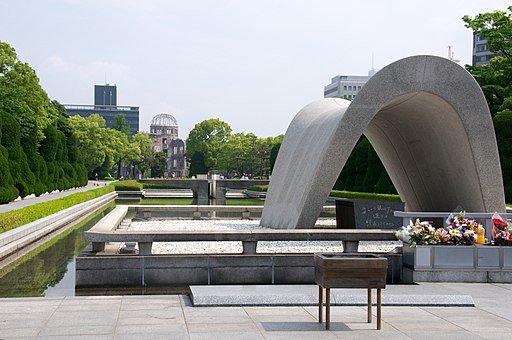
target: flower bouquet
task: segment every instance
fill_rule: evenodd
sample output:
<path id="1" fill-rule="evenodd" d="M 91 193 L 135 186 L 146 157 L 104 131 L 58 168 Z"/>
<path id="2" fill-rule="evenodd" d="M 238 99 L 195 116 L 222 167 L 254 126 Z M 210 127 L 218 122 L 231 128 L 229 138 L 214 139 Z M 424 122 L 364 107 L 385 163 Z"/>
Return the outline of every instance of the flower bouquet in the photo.
<path id="1" fill-rule="evenodd" d="M 463 212 L 457 215 L 452 215 L 448 218 L 446 227 L 435 228 L 430 222 L 416 219 L 415 223 L 403 228 L 396 233 L 397 238 L 413 245 L 472 245 L 476 243 L 477 239 L 477 233 L 479 229 L 484 227 L 476 221 L 472 219 L 467 218 Z"/>
<path id="2" fill-rule="evenodd" d="M 496 213 L 492 216 L 493 226 L 493 232 L 492 230 L 493 242 L 494 244 L 500 246 L 512 246 L 512 222 L 504 220 L 503 218 Z"/>

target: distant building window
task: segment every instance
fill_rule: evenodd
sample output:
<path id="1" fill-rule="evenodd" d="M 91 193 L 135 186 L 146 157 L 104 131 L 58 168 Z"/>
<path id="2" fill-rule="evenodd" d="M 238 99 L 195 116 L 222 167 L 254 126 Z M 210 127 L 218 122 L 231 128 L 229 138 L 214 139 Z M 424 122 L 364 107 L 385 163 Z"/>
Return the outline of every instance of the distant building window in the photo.
<path id="1" fill-rule="evenodd" d="M 358 90 L 361 90 L 361 86 L 358 86 Z"/>
<path id="2" fill-rule="evenodd" d="M 167 144 L 167 138 L 163 138 L 162 141 L 163 144 Z"/>
<path id="3" fill-rule="evenodd" d="M 477 52 L 482 52 L 487 50 L 487 45 L 485 44 L 480 44 L 476 46 L 476 48 Z"/>
<path id="4" fill-rule="evenodd" d="M 173 167 L 176 168 L 177 166 L 177 161 L 175 158 L 173 161 Z"/>
<path id="5" fill-rule="evenodd" d="M 344 91 L 347 91 L 347 86 L 344 86 Z"/>

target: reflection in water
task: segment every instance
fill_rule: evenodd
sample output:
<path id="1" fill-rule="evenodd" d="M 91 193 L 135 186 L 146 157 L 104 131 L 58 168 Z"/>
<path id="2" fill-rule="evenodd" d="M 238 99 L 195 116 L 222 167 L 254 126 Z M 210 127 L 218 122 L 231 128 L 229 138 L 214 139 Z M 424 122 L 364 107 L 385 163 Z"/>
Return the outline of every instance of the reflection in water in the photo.
<path id="1" fill-rule="evenodd" d="M 53 296 L 74 295 L 75 274 L 74 265 L 74 258 L 81 253 L 88 243 L 84 236 L 83 232 L 90 228 L 115 206 L 113 202 L 106 207 L 69 229 L 58 235 L 4 268 L 0 269 L 0 297 Z"/>

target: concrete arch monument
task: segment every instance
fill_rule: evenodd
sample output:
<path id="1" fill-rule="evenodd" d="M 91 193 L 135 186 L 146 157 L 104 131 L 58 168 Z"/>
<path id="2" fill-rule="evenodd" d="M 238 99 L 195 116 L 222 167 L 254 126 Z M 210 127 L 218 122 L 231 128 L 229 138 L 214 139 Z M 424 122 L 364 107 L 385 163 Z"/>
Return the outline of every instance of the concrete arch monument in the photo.
<path id="1" fill-rule="evenodd" d="M 504 192 L 498 152 L 492 121 L 486 101 L 479 85 L 465 69 L 446 59 L 433 56 L 413 56 L 395 62 L 384 68 L 371 78 L 352 102 L 346 100 L 329 98 L 316 101 L 303 108 L 295 117 L 288 128 L 276 161 L 261 220 L 261 225 L 276 228 L 309 228 L 314 225 L 336 179 L 361 135 L 365 135 L 377 152 L 402 199 L 406 204 L 406 211 L 452 211 L 458 207 L 475 212 L 505 212 Z"/>

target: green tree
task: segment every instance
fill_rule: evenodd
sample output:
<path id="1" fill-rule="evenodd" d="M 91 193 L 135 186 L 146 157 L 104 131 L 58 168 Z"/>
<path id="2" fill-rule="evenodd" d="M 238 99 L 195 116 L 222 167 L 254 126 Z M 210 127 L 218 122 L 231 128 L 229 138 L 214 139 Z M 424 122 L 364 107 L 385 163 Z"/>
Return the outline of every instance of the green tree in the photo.
<path id="1" fill-rule="evenodd" d="M 39 84 L 39 79 L 33 69 L 26 63 L 21 62 L 18 58 L 14 49 L 5 42 L 0 41 L 0 109 L 12 116 L 17 120 L 20 126 L 22 145 L 28 145 L 37 144 L 44 139 L 44 129 L 58 118 L 57 112 L 47 108 L 49 104 L 49 100 L 46 93 Z"/>
<path id="2" fill-rule="evenodd" d="M 102 117 L 96 114 L 94 114 L 86 118 L 76 115 L 69 118 L 69 121 L 74 130 L 78 140 L 78 147 L 82 155 L 86 155 L 84 163 L 90 178 L 94 177 L 93 171 L 102 165 L 105 159 L 105 147 L 103 142 L 105 135 L 102 129 L 106 126 L 105 121 Z"/>
<path id="3" fill-rule="evenodd" d="M 468 16 L 463 17 L 466 26 L 486 38 L 489 50 L 497 54 L 487 65 L 477 66 L 466 65 L 466 69 L 473 75 L 482 88 L 492 114 L 499 152 L 506 198 L 507 202 L 512 202 L 512 169 L 511 160 L 512 148 L 511 144 L 512 134 L 511 124 L 512 102 L 512 5 L 505 11 L 497 11 L 479 14 L 472 18 Z"/>
<path id="4" fill-rule="evenodd" d="M 146 174 L 150 170 L 153 157 L 153 142 L 147 133 L 140 132 L 133 136 L 129 146 L 130 152 L 129 158 L 131 158 L 131 163 L 133 166 L 137 165 L 142 174 Z"/>
<path id="5" fill-rule="evenodd" d="M 284 135 L 281 134 L 274 139 L 269 155 L 269 174 L 271 174 L 275 164 L 284 136 Z"/>
<path id="6" fill-rule="evenodd" d="M 508 97 L 512 96 L 512 6 L 505 11 L 498 11 L 479 14 L 472 18 L 466 15 L 463 19 L 465 26 L 477 32 L 487 39 L 487 44 L 490 51 L 497 54 L 487 65 L 476 66 L 466 65 L 466 69 L 473 75 L 483 90 L 493 116 L 498 112 L 499 108 Z"/>
<path id="7" fill-rule="evenodd" d="M 219 160 L 219 157 L 221 157 L 222 149 L 226 144 L 232 130 L 228 124 L 218 119 L 207 119 L 195 125 L 193 129 L 190 132 L 186 142 L 187 148 L 187 157 L 190 161 L 190 175 L 197 175 L 199 170 L 206 170 L 217 169 Z"/>
<path id="8" fill-rule="evenodd" d="M 131 132 L 129 124 L 124 114 L 117 114 L 114 118 L 114 123 L 112 127 L 112 128 L 125 134 L 128 138 L 131 136 Z"/>
<path id="9" fill-rule="evenodd" d="M 158 178 L 164 176 L 164 172 L 166 171 L 167 165 L 167 155 L 163 152 L 156 152 L 153 156 L 152 160 L 151 161 L 151 177 Z"/>

